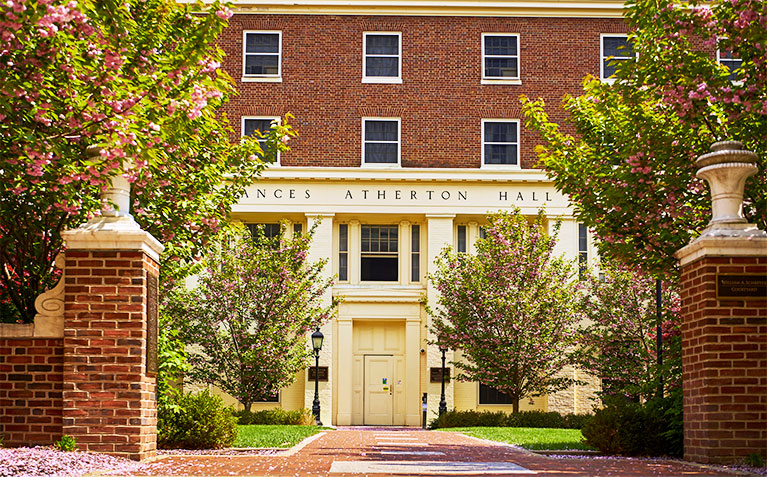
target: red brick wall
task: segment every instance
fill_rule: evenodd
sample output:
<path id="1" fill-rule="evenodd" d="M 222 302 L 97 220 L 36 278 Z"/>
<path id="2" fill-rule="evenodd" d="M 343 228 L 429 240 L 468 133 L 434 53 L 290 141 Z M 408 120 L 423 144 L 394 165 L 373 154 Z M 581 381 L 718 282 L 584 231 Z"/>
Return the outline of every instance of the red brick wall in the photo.
<path id="1" fill-rule="evenodd" d="M 401 117 L 401 154 L 403 167 L 479 167 L 481 160 L 481 119 L 506 118 L 523 120 L 518 96 L 543 97 L 552 108 L 552 118 L 561 122 L 565 118 L 552 107 L 559 105 L 564 93 L 580 93 L 582 78 L 588 74 L 599 76 L 600 33 L 625 33 L 625 24 L 620 19 L 524 18 L 286 15 L 260 15 L 238 14 L 231 18 L 229 28 L 223 32 L 219 42 L 228 55 L 223 66 L 235 80 L 240 94 L 227 106 L 227 113 L 239 138 L 241 115 L 274 116 L 290 112 L 296 116 L 293 124 L 301 136 L 290 143 L 292 151 L 282 155 L 281 164 L 292 166 L 359 166 L 361 161 L 361 118 L 368 116 Z M 282 30 L 282 83 L 242 83 L 242 30 Z M 361 84 L 363 31 L 397 31 L 402 33 L 402 84 Z M 522 85 L 481 85 L 481 33 L 520 33 L 520 68 Z M 523 167 L 531 167 L 535 161 L 534 149 L 539 137 L 522 126 L 520 158 Z"/>
<path id="2" fill-rule="evenodd" d="M 767 273 L 767 258 L 705 258 L 683 266 L 681 279 L 683 324 L 682 328 L 685 446 L 685 459 L 701 462 L 740 462 L 744 456 L 756 453 L 767 459 L 767 300 L 721 301 L 716 299 L 716 273 L 740 274 L 753 273 Z"/>
<path id="3" fill-rule="evenodd" d="M 0 435 L 4 436 L 5 446 L 38 445 L 50 444 L 60 439 L 62 434 L 62 362 L 63 354 L 62 339 L 34 338 L 0 338 Z"/>
<path id="4" fill-rule="evenodd" d="M 118 251 L 86 251 L 68 250 L 66 254 L 64 356 L 64 391 L 63 432 L 75 436 L 82 450 L 112 453 L 138 459 L 152 457 L 156 448 L 156 426 L 155 377 L 146 375 L 146 345 L 147 273 L 157 276 L 159 272 L 157 264 L 142 252 Z"/>

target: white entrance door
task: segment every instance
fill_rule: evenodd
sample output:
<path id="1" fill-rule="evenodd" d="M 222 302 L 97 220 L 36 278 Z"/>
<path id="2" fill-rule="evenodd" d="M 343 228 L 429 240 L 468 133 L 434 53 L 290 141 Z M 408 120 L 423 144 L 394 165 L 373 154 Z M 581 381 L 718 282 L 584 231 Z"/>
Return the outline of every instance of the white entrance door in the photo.
<path id="1" fill-rule="evenodd" d="M 393 425 L 393 400 L 395 381 L 395 360 L 394 356 L 364 355 L 364 425 Z"/>

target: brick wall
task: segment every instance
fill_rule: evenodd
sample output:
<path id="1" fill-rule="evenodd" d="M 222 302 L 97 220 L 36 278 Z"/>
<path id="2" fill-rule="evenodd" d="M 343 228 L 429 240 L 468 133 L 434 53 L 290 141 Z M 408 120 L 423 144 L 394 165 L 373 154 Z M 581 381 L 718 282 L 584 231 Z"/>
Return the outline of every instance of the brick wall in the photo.
<path id="1" fill-rule="evenodd" d="M 156 448 L 156 433 L 155 377 L 146 374 L 146 351 L 147 329 L 145 317 L 147 306 L 147 274 L 158 276 L 157 263 L 142 252 L 124 251 L 89 251 L 67 250 L 66 255 L 64 354 L 64 391 L 63 432 L 75 436 L 82 450 L 104 452 L 139 459 L 153 456 Z"/>
<path id="2" fill-rule="evenodd" d="M 747 455 L 757 453 L 767 458 L 767 300 L 721 301 L 716 299 L 716 273 L 740 274 L 767 273 L 767 258 L 744 257 L 726 258 L 708 257 L 684 265 L 681 276 L 683 315 L 682 335 L 684 395 L 685 459 L 701 462 L 739 462 Z"/>
<path id="3" fill-rule="evenodd" d="M 9 446 L 32 445 L 47 445 L 59 440 L 62 434 L 62 366 L 63 352 L 62 339 L 34 338 L 0 338 L 0 435 L 4 435 L 4 445 Z"/>
<path id="4" fill-rule="evenodd" d="M 301 136 L 290 143 L 292 151 L 281 156 L 281 164 L 291 166 L 359 166 L 361 161 L 361 118 L 370 116 L 401 117 L 401 167 L 479 167 L 481 160 L 481 119 L 509 118 L 522 120 L 519 96 L 542 97 L 552 106 L 559 105 L 564 93 L 580 93 L 582 78 L 588 74 L 599 76 L 600 33 L 625 33 L 623 19 L 443 17 L 392 16 L 269 15 L 235 14 L 219 40 L 227 55 L 223 67 L 235 79 L 239 93 L 227 106 L 227 113 L 239 138 L 241 116 L 277 116 L 289 111 L 295 115 L 294 126 Z M 365 84 L 361 83 L 363 36 L 365 31 L 394 31 L 402 33 L 402 84 Z M 241 82 L 243 30 L 282 30 L 282 83 Z M 481 33 L 519 33 L 521 85 L 481 85 Z M 531 167 L 535 161 L 534 148 L 539 136 L 522 128 L 520 156 L 522 167 Z M 552 108 L 552 118 L 561 123 L 565 116 Z"/>

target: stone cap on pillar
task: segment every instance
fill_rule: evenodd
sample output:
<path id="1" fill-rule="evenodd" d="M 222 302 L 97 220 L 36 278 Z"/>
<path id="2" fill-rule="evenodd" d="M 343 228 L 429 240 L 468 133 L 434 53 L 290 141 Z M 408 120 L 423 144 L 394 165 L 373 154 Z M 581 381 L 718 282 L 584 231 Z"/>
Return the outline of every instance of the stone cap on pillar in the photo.
<path id="1" fill-rule="evenodd" d="M 136 222 L 130 217 L 99 217 L 75 229 L 65 231 L 61 234 L 67 250 L 85 250 L 142 251 L 158 262 L 164 247 L 155 237 L 140 228 Z"/>

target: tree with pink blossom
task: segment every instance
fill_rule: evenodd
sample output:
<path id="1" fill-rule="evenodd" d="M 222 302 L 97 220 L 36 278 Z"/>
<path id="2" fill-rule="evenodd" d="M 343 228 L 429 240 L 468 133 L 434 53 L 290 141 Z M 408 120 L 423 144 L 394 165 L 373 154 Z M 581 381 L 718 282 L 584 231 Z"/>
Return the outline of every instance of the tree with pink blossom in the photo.
<path id="1" fill-rule="evenodd" d="M 767 172 L 764 161 L 767 156 L 767 3 L 761 0 L 728 0 L 677 2 L 669 0 L 630 0 L 626 5 L 625 16 L 631 31 L 629 39 L 637 58 L 619 63 L 613 83 L 587 77 L 582 95 L 566 97 L 562 106 L 569 114 L 572 134 L 563 131 L 558 124 L 550 121 L 544 101 L 523 99 L 527 126 L 541 133 L 542 143 L 537 149 L 540 163 L 558 189 L 568 195 L 579 219 L 595 232 L 601 255 L 646 270 L 657 276 L 673 276 L 676 272 L 674 253 L 696 236 L 710 219 L 710 197 L 704 182 L 696 177 L 695 159 L 719 140 L 737 140 L 759 155 L 760 171 L 746 182 L 744 215 L 762 229 L 767 227 Z M 737 59 L 719 65 L 717 52 Z"/>
<path id="2" fill-rule="evenodd" d="M 666 281 L 662 283 L 663 300 L 666 305 L 663 318 L 663 345 L 664 365 L 659 369 L 657 362 L 656 335 L 655 279 L 641 271 L 619 266 L 609 266 L 603 263 L 599 277 L 589 273 L 586 279 L 586 291 L 582 298 L 582 308 L 587 318 L 582 328 L 578 346 L 574 355 L 580 369 L 602 380 L 602 397 L 625 396 L 647 400 L 656 396 L 659 379 L 663 381 L 668 389 L 680 388 L 681 384 L 680 325 L 680 297 L 675 282 Z"/>
<path id="3" fill-rule="evenodd" d="M 107 187 L 114 175 L 123 174 L 132 184 L 132 214 L 139 224 L 166 244 L 165 258 L 188 259 L 214 233 L 243 192 L 278 151 L 286 149 L 284 141 L 294 133 L 287 124 L 275 124 L 262 151 L 256 137 L 239 141 L 219 107 L 235 92 L 231 78 L 219 69 L 223 54 L 215 40 L 233 12 L 216 1 L 210 4 L 177 4 L 174 0 L 82 1 L 61 0 L 9 0 L 0 4 L 0 271 L 0 303 L 4 320 L 32 321 L 35 297 L 54 285 L 58 277 L 53 265 L 54 258 L 62 249 L 61 230 L 76 227 L 99 212 L 99 193 Z"/>
<path id="4" fill-rule="evenodd" d="M 547 233 L 544 215 L 541 211 L 531 222 L 516 209 L 509 212 L 499 212 L 489 216 L 485 236 L 476 242 L 476 253 L 460 253 L 449 247 L 442 251 L 436 262 L 436 270 L 429 277 L 439 293 L 438 301 L 427 308 L 432 318 L 432 327 L 438 346 L 461 351 L 462 358 L 453 363 L 458 371 L 457 379 L 479 382 L 493 387 L 511 397 L 514 412 L 518 412 L 520 399 L 555 392 L 572 384 L 572 380 L 560 373 L 571 361 L 570 352 L 577 339 L 576 326 L 582 316 L 578 308 L 578 283 L 572 261 L 553 255 L 560 223 L 553 226 L 553 233 Z"/>
<path id="5" fill-rule="evenodd" d="M 307 333 L 327 322 L 335 312 L 337 301 L 326 302 L 324 296 L 334 280 L 323 275 L 326 259 L 315 262 L 306 259 L 314 230 L 292 237 L 266 237 L 261 229 L 252 237 L 244 226 L 234 224 L 231 229 L 222 233 L 216 242 L 206 249 L 196 287 L 188 290 L 181 288 L 166 297 L 164 308 L 170 319 L 168 324 L 179 331 L 179 338 L 186 346 L 187 378 L 193 381 L 218 387 L 237 399 L 249 411 L 252 404 L 270 397 L 295 380 L 296 373 L 307 366 L 311 351 L 307 345 Z"/>

